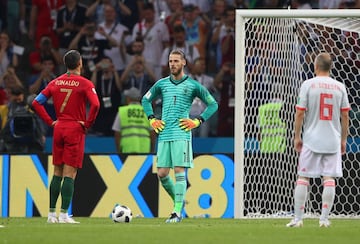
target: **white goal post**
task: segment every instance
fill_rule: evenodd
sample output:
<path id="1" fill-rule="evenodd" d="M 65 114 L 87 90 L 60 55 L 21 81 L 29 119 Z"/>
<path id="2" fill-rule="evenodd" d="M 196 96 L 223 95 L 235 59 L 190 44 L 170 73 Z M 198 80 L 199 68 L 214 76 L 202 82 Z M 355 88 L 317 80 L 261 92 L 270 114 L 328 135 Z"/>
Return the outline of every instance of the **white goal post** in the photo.
<path id="1" fill-rule="evenodd" d="M 234 187 L 234 218 L 255 217 L 289 217 L 292 211 L 293 203 L 293 190 L 296 177 L 297 155 L 293 148 L 292 139 L 292 130 L 297 94 L 302 81 L 313 76 L 312 63 L 316 54 L 322 51 L 329 51 L 335 58 L 332 76 L 336 79 L 344 82 L 347 86 L 350 102 L 355 111 L 360 105 L 360 77 L 359 73 L 360 51 L 356 45 L 360 45 L 360 10 L 338 9 L 313 9 L 309 10 L 280 9 L 276 10 L 236 10 L 236 32 L 235 65 L 236 69 L 235 104 Z M 337 180 L 336 195 L 333 211 L 336 216 L 360 216 L 360 138 L 360 108 L 358 114 L 354 113 L 350 125 L 351 129 L 349 137 L 348 149 L 350 153 L 343 156 L 344 166 L 344 178 Z M 270 153 L 260 153 L 258 136 L 259 134 L 258 107 L 274 98 L 281 99 L 286 106 L 282 107 L 282 119 L 287 125 L 286 151 Z M 310 190 L 306 212 L 315 215 L 319 212 L 319 191 L 322 183 L 314 180 Z"/>

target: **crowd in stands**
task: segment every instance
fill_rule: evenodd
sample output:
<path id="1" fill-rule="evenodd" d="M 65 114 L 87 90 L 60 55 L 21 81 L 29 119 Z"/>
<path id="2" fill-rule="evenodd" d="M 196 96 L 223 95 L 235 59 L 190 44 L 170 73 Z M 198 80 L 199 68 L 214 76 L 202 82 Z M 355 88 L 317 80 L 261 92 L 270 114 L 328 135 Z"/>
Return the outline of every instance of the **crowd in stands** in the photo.
<path id="1" fill-rule="evenodd" d="M 167 56 L 173 48 L 181 49 L 187 56 L 186 72 L 209 89 L 219 103 L 219 111 L 211 120 L 194 132 L 195 136 L 207 137 L 218 136 L 234 136 L 235 48 L 235 10 L 241 8 L 263 8 L 268 9 L 292 7 L 301 9 L 318 8 L 359 8 L 360 0 L 174 0 L 0 0 L 0 105 L 5 106 L 9 103 L 10 94 L 14 87 L 23 89 L 26 95 L 31 97 L 37 94 L 55 77 L 66 71 L 61 58 L 67 50 L 78 49 L 83 57 L 84 70 L 83 75 L 93 82 L 97 90 L 101 106 L 97 120 L 89 133 L 98 136 L 113 136 L 112 125 L 119 106 L 125 104 L 124 90 L 136 87 L 144 94 L 158 79 L 168 75 Z M 195 116 L 204 108 L 200 101 L 195 100 L 191 115 Z M 55 116 L 50 99 L 46 107 L 50 114 Z M 161 100 L 158 99 L 156 112 L 160 117 L 161 109 Z M 52 136 L 52 131 L 49 127 L 45 136 Z M 2 117 L 1 124 L 7 119 Z M 221 125 L 217 123 L 218 119 L 222 121 Z"/>

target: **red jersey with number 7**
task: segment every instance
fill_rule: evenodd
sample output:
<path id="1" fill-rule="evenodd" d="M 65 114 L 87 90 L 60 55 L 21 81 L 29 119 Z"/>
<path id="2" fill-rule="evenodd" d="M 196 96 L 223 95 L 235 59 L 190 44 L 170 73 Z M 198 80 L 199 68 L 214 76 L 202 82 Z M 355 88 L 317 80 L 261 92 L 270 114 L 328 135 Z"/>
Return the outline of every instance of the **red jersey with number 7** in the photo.
<path id="1" fill-rule="evenodd" d="M 49 125 L 51 125 L 53 121 L 40 104 L 43 104 L 52 97 L 56 115 L 58 121 L 84 121 L 86 129 L 87 128 L 91 127 L 95 120 L 99 110 L 99 100 L 93 83 L 87 79 L 79 75 L 66 73 L 51 81 L 41 93 L 36 98 L 33 103 L 34 108 L 41 118 Z M 88 102 L 90 106 L 88 117 L 86 117 L 86 106 Z"/>

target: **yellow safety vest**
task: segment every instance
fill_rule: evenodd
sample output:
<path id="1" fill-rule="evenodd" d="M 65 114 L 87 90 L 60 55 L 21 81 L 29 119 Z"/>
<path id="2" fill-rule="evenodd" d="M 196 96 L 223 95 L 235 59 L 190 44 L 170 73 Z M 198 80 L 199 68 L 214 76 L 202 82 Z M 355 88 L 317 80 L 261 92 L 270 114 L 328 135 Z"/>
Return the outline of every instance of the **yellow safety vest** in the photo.
<path id="1" fill-rule="evenodd" d="M 286 146 L 286 131 L 287 127 L 285 122 L 281 121 L 280 114 L 279 115 L 282 105 L 281 103 L 270 103 L 259 106 L 259 124 L 261 132 L 260 137 L 261 135 L 260 148 L 260 152 L 264 153 L 285 152 Z"/>
<path id="2" fill-rule="evenodd" d="M 144 112 L 143 107 L 139 104 L 130 104 L 128 105 L 119 107 L 120 124 L 121 130 L 120 132 L 121 136 L 121 140 L 120 144 L 121 152 L 126 153 L 149 153 L 151 150 L 150 125 L 148 120 Z"/>

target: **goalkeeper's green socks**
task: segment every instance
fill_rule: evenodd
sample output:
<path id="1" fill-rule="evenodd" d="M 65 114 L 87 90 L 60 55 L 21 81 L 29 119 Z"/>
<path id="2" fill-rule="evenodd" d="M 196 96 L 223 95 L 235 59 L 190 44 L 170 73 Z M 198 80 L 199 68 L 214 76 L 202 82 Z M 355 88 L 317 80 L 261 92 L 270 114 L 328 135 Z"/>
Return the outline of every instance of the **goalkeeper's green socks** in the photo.
<path id="1" fill-rule="evenodd" d="M 55 212 L 56 210 L 56 204 L 58 197 L 60 193 L 62 178 L 62 177 L 54 175 L 50 184 L 49 190 L 50 196 L 50 202 L 49 209 L 50 207 L 50 212 Z"/>
<path id="2" fill-rule="evenodd" d="M 61 205 L 61 212 L 67 212 L 68 209 L 70 205 L 70 201 L 71 202 L 74 190 L 74 179 L 73 179 L 69 177 L 64 177 L 64 180 L 61 189 L 62 202 Z"/>
<path id="3" fill-rule="evenodd" d="M 172 199 L 174 202 L 175 196 L 175 188 L 174 183 L 170 176 L 168 174 L 167 176 L 160 178 L 159 178 L 161 183 L 163 187 Z"/>
<path id="4" fill-rule="evenodd" d="M 175 173 L 176 182 L 175 185 L 175 199 L 174 210 L 173 212 L 177 213 L 180 218 L 184 202 L 187 185 L 186 181 L 185 172 L 180 172 L 182 173 Z"/>

